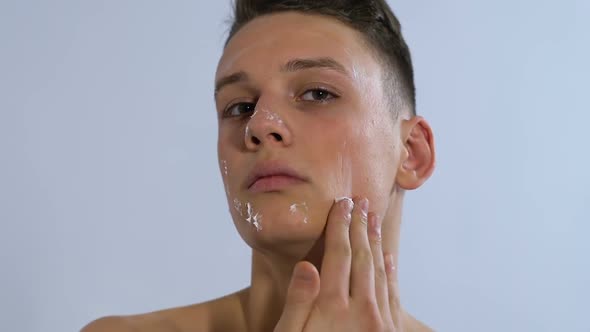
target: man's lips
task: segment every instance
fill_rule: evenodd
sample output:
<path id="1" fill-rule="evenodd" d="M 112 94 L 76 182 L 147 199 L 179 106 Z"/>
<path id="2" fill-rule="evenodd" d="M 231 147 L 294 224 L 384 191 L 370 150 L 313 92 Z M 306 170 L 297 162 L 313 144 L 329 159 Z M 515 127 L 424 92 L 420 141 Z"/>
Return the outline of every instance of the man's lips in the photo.
<path id="1" fill-rule="evenodd" d="M 255 193 L 281 190 L 287 187 L 299 183 L 304 182 L 300 179 L 285 175 L 274 175 L 270 176 L 262 177 L 257 180 L 249 187 L 248 192 Z"/>
<path id="2" fill-rule="evenodd" d="M 246 189 L 251 192 L 259 192 L 279 190 L 290 185 L 307 181 L 307 179 L 301 175 L 291 167 L 284 161 L 277 160 L 275 161 L 268 161 L 257 163 L 246 179 L 245 184 Z"/>

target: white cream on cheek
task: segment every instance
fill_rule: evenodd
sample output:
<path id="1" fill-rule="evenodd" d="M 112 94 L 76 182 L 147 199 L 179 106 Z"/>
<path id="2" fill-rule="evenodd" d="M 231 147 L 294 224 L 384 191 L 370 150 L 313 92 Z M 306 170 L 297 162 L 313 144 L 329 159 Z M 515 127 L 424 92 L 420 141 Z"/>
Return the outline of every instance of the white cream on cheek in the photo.
<path id="1" fill-rule="evenodd" d="M 231 189 L 229 185 L 230 167 L 227 160 L 221 160 L 222 168 L 222 174 L 225 187 L 225 190 L 228 201 L 228 203 L 233 204 L 233 208 L 243 220 L 254 226 L 257 231 L 262 231 L 262 214 L 255 209 L 251 202 L 243 202 L 237 198 L 232 198 L 232 194 Z"/>
<path id="2" fill-rule="evenodd" d="M 221 160 L 222 166 L 222 176 L 224 184 L 225 191 L 226 195 L 228 198 L 229 199 L 230 190 L 229 189 L 229 182 L 228 175 L 229 173 L 227 160 Z"/>
<path id="3" fill-rule="evenodd" d="M 262 231 L 262 214 L 255 208 L 251 202 L 243 202 L 237 198 L 233 198 L 233 206 L 234 210 L 238 213 L 240 218 L 254 227 L 258 231 Z"/>
<path id="4" fill-rule="evenodd" d="M 243 217 L 242 207 L 242 203 L 239 199 L 235 198 L 234 198 L 233 202 L 233 206 L 236 211 L 238 212 L 241 217 Z"/>
<path id="5" fill-rule="evenodd" d="M 289 208 L 290 214 L 295 217 L 297 222 L 301 222 L 306 224 L 309 222 L 309 218 L 308 213 L 309 213 L 309 209 L 306 202 L 302 202 L 304 203 L 296 203 L 292 204 Z"/>
<path id="6" fill-rule="evenodd" d="M 255 227 L 257 231 L 261 231 L 262 229 L 262 216 L 259 212 L 255 212 L 254 208 L 250 202 L 246 203 L 247 209 L 247 215 L 246 221 Z"/>

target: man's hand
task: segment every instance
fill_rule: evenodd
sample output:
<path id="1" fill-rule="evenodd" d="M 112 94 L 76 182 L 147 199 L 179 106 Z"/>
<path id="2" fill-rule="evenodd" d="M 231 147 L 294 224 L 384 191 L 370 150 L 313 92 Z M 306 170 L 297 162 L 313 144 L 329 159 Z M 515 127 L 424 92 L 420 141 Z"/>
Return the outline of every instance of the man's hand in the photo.
<path id="1" fill-rule="evenodd" d="M 325 251 L 320 276 L 315 266 L 308 262 L 300 262 L 295 266 L 289 287 L 283 313 L 274 331 L 279 332 L 359 331 L 368 332 L 376 331 L 401 332 L 401 315 L 399 298 L 397 294 L 396 275 L 391 254 L 383 255 L 380 232 L 382 223 L 374 213 L 368 213 L 368 203 L 366 199 L 357 201 L 355 205 L 351 199 L 343 199 L 334 204 L 329 214 L 326 231 Z"/>

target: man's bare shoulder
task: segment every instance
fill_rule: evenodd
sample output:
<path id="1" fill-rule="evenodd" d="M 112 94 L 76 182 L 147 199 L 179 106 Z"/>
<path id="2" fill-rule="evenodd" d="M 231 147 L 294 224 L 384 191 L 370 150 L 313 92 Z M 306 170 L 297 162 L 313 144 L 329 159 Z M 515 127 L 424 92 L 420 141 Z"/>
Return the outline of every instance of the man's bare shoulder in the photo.
<path id="1" fill-rule="evenodd" d="M 123 316 L 111 316 L 98 319 L 90 323 L 83 328 L 81 332 L 181 332 L 196 331 L 213 332 L 231 330 L 241 323 L 238 319 L 232 320 L 231 317 L 240 317 L 241 310 L 239 306 L 240 291 L 226 296 L 205 302 L 184 306 L 160 310 L 142 314 Z"/>
<path id="2" fill-rule="evenodd" d="M 416 325 L 411 329 L 407 331 L 410 332 L 434 332 L 434 330 L 430 328 L 430 327 L 419 321 L 416 321 Z"/>
<path id="3" fill-rule="evenodd" d="M 434 330 L 422 322 L 420 321 L 410 314 L 406 312 L 404 312 L 405 319 L 404 320 L 404 327 L 406 331 L 411 332 L 433 332 Z"/>
<path id="4" fill-rule="evenodd" d="M 137 331 L 130 323 L 127 319 L 123 317 L 113 316 L 103 317 L 95 320 L 91 322 L 82 328 L 80 332 L 103 332 L 107 331 L 116 332 L 133 332 Z"/>
<path id="5" fill-rule="evenodd" d="M 134 315 L 122 316 L 110 316 L 100 318 L 90 323 L 83 328 L 80 332 L 150 332 L 154 331 L 163 332 L 181 332 L 198 329 L 200 331 L 211 331 L 209 324 L 208 306 L 207 302 L 191 306 L 191 314 L 189 319 L 187 313 L 187 307 L 170 308 L 158 311 Z"/>

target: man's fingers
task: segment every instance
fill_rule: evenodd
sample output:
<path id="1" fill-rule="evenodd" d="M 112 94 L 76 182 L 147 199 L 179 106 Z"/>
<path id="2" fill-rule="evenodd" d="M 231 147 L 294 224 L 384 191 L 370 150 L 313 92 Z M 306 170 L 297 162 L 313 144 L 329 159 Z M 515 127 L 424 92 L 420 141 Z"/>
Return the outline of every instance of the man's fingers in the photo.
<path id="1" fill-rule="evenodd" d="M 384 254 L 385 264 L 385 268 L 387 276 L 388 284 L 388 290 L 389 304 L 394 325 L 397 328 L 399 328 L 401 323 L 401 305 L 400 301 L 398 284 L 397 279 L 397 272 L 392 253 Z"/>
<path id="2" fill-rule="evenodd" d="M 388 283 L 383 254 L 381 232 L 381 219 L 374 213 L 369 213 L 368 218 L 368 232 L 372 255 L 375 274 L 375 294 L 378 306 L 383 318 L 391 316 L 389 302 Z"/>
<path id="3" fill-rule="evenodd" d="M 286 300 L 282 315 L 274 331 L 277 332 L 301 332 L 306 324 L 309 314 L 319 293 L 320 287 L 320 280 L 318 271 L 311 263 L 303 261 L 296 264 L 294 268 L 292 277 L 288 288 Z"/>
<path id="4" fill-rule="evenodd" d="M 349 236 L 349 230 L 351 219 L 351 212 L 354 205 L 353 201 L 349 198 L 344 198 L 336 201 L 333 205 L 328 217 L 325 235 L 325 247 L 321 270 L 321 297 L 329 301 L 336 299 L 347 301 L 349 294 L 349 289 L 351 258 L 351 248 Z"/>
<path id="5" fill-rule="evenodd" d="M 368 237 L 367 224 L 368 226 L 368 207 L 369 203 L 367 198 L 364 198 L 356 204 L 352 214 L 352 220 L 350 232 L 350 238 L 352 249 L 352 257 L 351 280 L 350 292 L 353 299 L 358 298 L 362 298 L 366 300 L 375 300 L 375 286 L 373 260 Z"/>

